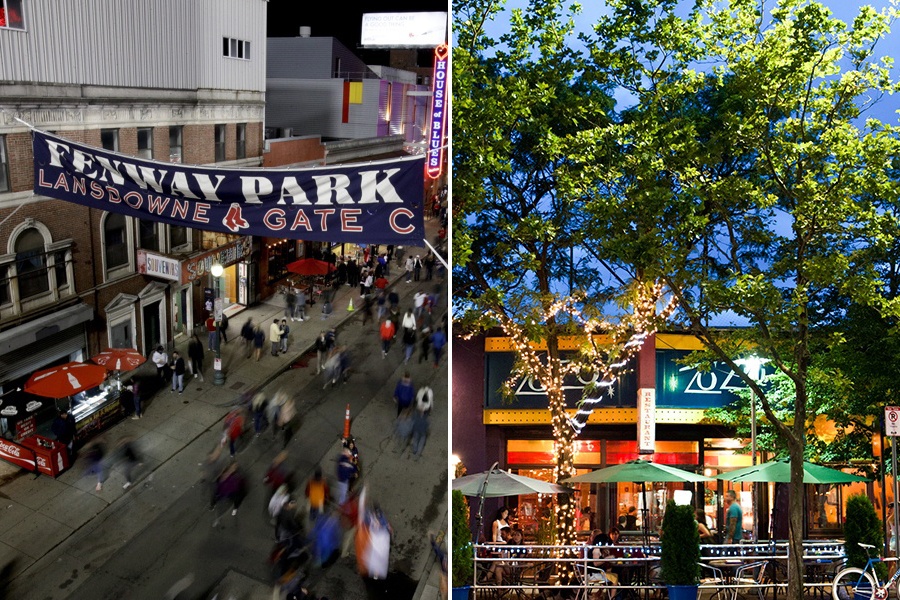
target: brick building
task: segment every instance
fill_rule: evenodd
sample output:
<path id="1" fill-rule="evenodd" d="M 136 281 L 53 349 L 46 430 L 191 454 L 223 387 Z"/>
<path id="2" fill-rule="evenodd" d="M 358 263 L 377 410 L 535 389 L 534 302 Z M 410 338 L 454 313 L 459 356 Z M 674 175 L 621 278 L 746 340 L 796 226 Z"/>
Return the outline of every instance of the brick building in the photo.
<path id="1" fill-rule="evenodd" d="M 266 44 L 266 3 L 262 0 L 197 0 L 186 4 L 149 0 L 107 4 L 100 13 L 89 0 L 48 3 L 19 0 L 0 2 L 5 11 L 0 23 L 0 362 L 0 393 L 9 394 L 35 370 L 70 360 L 81 361 L 109 347 L 134 347 L 147 356 L 156 344 L 169 345 L 206 317 L 205 293 L 213 284 L 208 275 L 196 280 L 172 280 L 140 274 L 138 263 L 148 255 L 183 263 L 234 254 L 240 258 L 225 265 L 221 293 L 231 302 L 250 302 L 254 293 L 254 247 L 252 240 L 137 219 L 39 196 L 34 190 L 30 126 L 76 141 L 132 156 L 185 164 L 251 167 L 262 166 Z M 8 436 L 11 423 L 3 419 L 0 429 Z"/>

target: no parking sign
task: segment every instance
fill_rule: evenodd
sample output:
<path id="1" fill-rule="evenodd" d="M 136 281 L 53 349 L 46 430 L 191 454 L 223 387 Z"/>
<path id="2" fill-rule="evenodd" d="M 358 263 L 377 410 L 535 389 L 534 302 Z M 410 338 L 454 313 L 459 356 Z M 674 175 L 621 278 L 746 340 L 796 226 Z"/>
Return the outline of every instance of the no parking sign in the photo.
<path id="1" fill-rule="evenodd" d="M 900 407 L 893 406 L 885 407 L 885 431 L 887 436 L 894 436 L 892 437 L 900 436 Z"/>

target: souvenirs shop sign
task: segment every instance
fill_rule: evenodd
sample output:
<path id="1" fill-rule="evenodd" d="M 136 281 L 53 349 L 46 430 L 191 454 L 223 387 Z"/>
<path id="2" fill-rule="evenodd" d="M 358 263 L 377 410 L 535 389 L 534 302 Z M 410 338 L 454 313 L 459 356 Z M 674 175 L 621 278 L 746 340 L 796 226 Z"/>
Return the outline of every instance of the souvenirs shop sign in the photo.
<path id="1" fill-rule="evenodd" d="M 407 245 L 424 239 L 423 201 L 424 191 L 423 156 L 349 166 L 335 166 L 298 170 L 209 168 L 139 159 L 80 144 L 37 130 L 33 130 L 34 172 L 34 190 L 37 194 L 134 217 L 205 230 L 313 241 Z"/>

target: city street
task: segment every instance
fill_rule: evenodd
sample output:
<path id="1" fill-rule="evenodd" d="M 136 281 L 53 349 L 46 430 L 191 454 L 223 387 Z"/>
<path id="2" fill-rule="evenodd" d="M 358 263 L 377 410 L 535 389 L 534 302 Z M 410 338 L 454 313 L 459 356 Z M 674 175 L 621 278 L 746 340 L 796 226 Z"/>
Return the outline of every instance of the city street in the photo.
<path id="1" fill-rule="evenodd" d="M 265 327 L 282 312 L 280 295 L 232 317 L 229 340 L 222 351 L 227 379 L 223 387 L 212 386 L 212 366 L 207 367 L 205 384 L 193 378 L 181 396 L 163 389 L 147 402 L 145 419 L 123 421 L 101 436 L 109 447 L 125 436 L 135 436 L 144 464 L 133 487 L 124 491 L 122 465 L 114 467 L 102 491 L 94 491 L 95 477 L 86 474 L 83 460 L 56 480 L 22 473 L 6 478 L 0 489 L 4 509 L 0 515 L 0 561 L 18 560 L 10 597 L 27 599 L 74 598 L 162 598 L 183 587 L 181 598 L 205 598 L 226 588 L 237 598 L 272 598 L 272 566 L 266 561 L 274 545 L 274 529 L 265 510 L 269 492 L 263 481 L 265 471 L 283 443 L 269 428 L 256 438 L 249 429 L 238 448 L 236 461 L 249 480 L 249 494 L 235 517 L 229 504 L 221 503 L 210 512 L 203 466 L 207 455 L 221 439 L 223 418 L 243 393 L 260 386 L 269 398 L 280 388 L 289 391 L 296 400 L 300 423 L 287 449 L 301 500 L 306 481 L 318 465 L 333 484 L 347 403 L 352 411 L 352 432 L 358 443 L 362 475 L 359 485 L 367 486 L 370 502 L 380 504 L 393 528 L 388 581 L 367 585 L 357 572 L 354 551 L 326 568 L 310 567 L 308 583 L 314 594 L 335 598 L 437 598 L 437 570 L 428 535 L 447 528 L 447 355 L 436 369 L 430 361 L 418 362 L 419 348 L 407 366 L 398 340 L 385 359 L 380 353 L 377 320 L 363 326 L 359 291 L 345 286 L 334 301 L 335 313 L 324 321 L 314 306 L 306 323 L 291 323 L 293 340 L 287 356 L 271 357 L 266 346 L 260 362 L 247 358 L 237 331 L 249 315 Z M 395 451 L 392 434 L 396 411 L 392 396 L 397 381 L 408 369 L 417 388 L 427 382 L 435 391 L 429 440 L 419 460 Z M 315 353 L 308 351 L 317 332 L 337 325 L 337 343 L 349 347 L 352 358 L 349 382 L 323 390 L 324 376 L 316 376 Z M 439 280 L 405 283 L 395 265 L 391 277 L 402 311 L 411 306 L 414 292 L 442 286 L 435 324 L 439 324 L 446 305 L 446 281 Z M 347 311 L 351 298 L 357 310 Z"/>

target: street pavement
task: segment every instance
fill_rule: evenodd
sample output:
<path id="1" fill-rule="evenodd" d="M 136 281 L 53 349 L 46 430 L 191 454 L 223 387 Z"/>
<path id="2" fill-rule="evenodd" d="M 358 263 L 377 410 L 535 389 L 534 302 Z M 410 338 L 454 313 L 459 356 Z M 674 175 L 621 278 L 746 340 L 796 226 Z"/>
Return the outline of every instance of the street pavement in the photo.
<path id="1" fill-rule="evenodd" d="M 164 389 L 144 401 L 145 417 L 120 422 L 100 436 L 109 449 L 124 437 L 134 438 L 143 460 L 135 485 L 125 490 L 122 464 L 114 465 L 101 491 L 95 490 L 96 476 L 88 475 L 83 457 L 57 479 L 29 474 L 3 462 L 0 468 L 0 565 L 15 561 L 7 597 L 24 599 L 101 598 L 163 598 L 184 587 L 181 598 L 207 598 L 218 592 L 220 598 L 273 598 L 271 569 L 266 560 L 275 540 L 265 509 L 267 492 L 261 478 L 283 443 L 267 430 L 258 437 L 248 434 L 235 459 L 251 482 L 249 495 L 235 518 L 224 504 L 210 513 L 203 468 L 205 459 L 221 438 L 224 417 L 247 391 L 262 390 L 270 398 L 279 388 L 289 391 L 296 399 L 301 424 L 287 447 L 300 498 L 306 481 L 318 465 L 333 481 L 348 402 L 362 467 L 362 480 L 372 501 L 380 505 L 393 527 L 390 574 L 385 582 L 364 582 L 357 572 L 353 550 L 329 567 L 308 569 L 308 585 L 314 594 L 331 598 L 438 598 L 440 570 L 431 548 L 430 534 L 447 530 L 448 374 L 446 352 L 437 369 L 428 361 L 418 363 L 418 350 L 407 366 L 399 342 L 384 359 L 379 348 L 377 321 L 363 326 L 359 290 L 343 286 L 333 302 L 334 314 L 323 320 L 318 302 L 305 322 L 291 322 L 291 343 L 287 355 L 271 356 L 266 343 L 261 360 L 247 359 L 238 331 L 248 317 L 265 327 L 284 312 L 280 295 L 231 317 L 229 343 L 222 346 L 226 384 L 213 386 L 212 357 L 207 353 L 204 383 L 191 378 L 180 395 Z M 436 393 L 430 435 L 422 456 L 416 459 L 396 451 L 391 434 L 396 411 L 392 398 L 394 384 L 408 369 L 417 387 L 429 383 Z M 321 329 L 337 329 L 338 343 L 352 349 L 352 373 L 347 383 L 323 390 L 323 377 L 316 374 L 313 340 Z M 413 292 L 442 286 L 435 323 L 447 309 L 447 285 L 444 279 L 406 283 L 395 263 L 392 267 L 392 286 L 401 296 L 401 311 L 412 306 Z M 186 357 L 186 340 L 176 345 Z M 423 248 L 409 248 L 407 252 L 426 254 Z M 152 364 L 140 367 L 153 373 Z"/>

